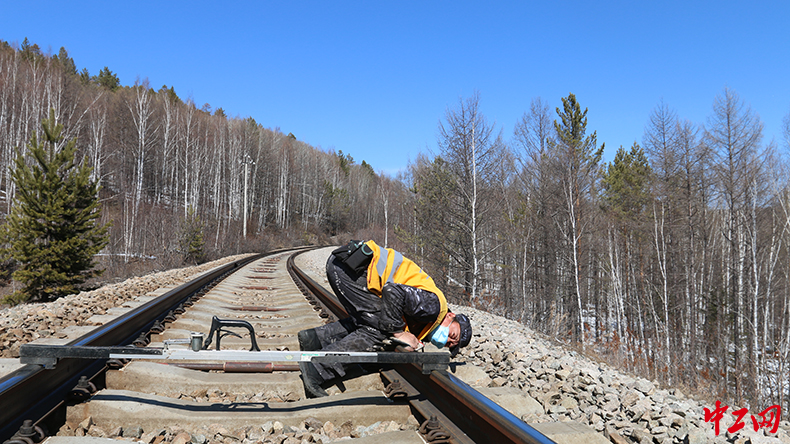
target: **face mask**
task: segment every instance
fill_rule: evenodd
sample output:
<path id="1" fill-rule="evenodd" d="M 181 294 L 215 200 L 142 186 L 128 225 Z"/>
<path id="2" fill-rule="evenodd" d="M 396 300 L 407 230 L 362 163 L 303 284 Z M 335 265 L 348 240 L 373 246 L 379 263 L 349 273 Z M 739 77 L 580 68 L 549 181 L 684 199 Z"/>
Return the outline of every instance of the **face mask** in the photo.
<path id="1" fill-rule="evenodd" d="M 447 342 L 449 335 L 449 327 L 440 325 L 433 333 L 431 337 L 431 343 L 435 345 L 436 347 L 440 348 L 444 347 Z"/>

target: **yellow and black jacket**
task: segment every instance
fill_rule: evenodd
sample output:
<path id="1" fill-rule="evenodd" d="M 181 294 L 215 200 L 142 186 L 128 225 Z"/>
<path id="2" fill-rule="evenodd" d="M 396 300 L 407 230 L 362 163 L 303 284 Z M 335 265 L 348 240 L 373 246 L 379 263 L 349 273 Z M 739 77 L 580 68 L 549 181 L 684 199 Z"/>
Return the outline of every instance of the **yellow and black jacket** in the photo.
<path id="1" fill-rule="evenodd" d="M 421 340 L 425 340 L 431 331 L 441 323 L 448 311 L 446 298 L 430 276 L 412 261 L 393 249 L 379 247 L 375 242 L 369 241 L 364 243 L 373 253 L 367 269 L 367 286 L 370 291 L 383 299 L 384 304 L 381 322 L 382 329 L 393 331 L 403 326 Z M 414 291 L 416 289 L 425 291 Z"/>

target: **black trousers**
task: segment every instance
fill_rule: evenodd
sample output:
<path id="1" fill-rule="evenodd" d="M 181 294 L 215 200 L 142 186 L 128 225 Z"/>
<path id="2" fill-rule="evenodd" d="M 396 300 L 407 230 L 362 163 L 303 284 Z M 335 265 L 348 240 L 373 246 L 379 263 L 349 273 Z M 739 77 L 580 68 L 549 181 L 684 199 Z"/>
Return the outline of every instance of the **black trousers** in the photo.
<path id="1" fill-rule="evenodd" d="M 381 298 L 367 290 L 367 277 L 366 272 L 356 273 L 331 254 L 326 266 L 329 283 L 350 316 L 342 320 L 321 326 L 315 329 L 323 351 L 378 351 L 384 348 L 384 341 L 388 336 L 378 328 L 379 318 L 382 308 Z M 351 368 L 359 368 L 357 364 L 328 363 L 313 363 L 321 377 L 326 381 L 340 377 L 344 377 Z"/>

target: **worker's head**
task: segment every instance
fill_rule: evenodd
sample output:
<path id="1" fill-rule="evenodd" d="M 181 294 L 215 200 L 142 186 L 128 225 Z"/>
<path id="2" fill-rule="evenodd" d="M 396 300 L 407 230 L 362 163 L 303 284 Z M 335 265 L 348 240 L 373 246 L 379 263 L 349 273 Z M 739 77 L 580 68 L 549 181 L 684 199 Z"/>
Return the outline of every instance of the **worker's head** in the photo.
<path id="1" fill-rule="evenodd" d="M 453 357 L 459 352 L 460 348 L 468 345 L 471 339 L 472 331 L 470 320 L 466 315 L 448 312 L 442 324 L 443 326 L 447 326 L 450 330 L 447 334 L 447 339 L 445 345 L 450 351 Z"/>

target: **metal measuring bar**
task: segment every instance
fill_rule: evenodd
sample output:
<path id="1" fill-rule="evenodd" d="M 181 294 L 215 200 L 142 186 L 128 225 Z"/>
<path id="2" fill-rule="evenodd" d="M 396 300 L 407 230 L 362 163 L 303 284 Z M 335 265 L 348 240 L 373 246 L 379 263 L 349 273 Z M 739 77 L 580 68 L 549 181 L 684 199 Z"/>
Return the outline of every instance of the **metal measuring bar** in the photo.
<path id="1" fill-rule="evenodd" d="M 130 346 L 113 346 L 105 347 L 40 344 L 31 343 L 20 346 L 20 363 L 25 364 L 36 364 L 48 369 L 55 368 L 59 359 L 135 359 L 222 362 L 310 362 L 396 364 L 416 364 L 422 366 L 422 372 L 427 374 L 434 370 L 446 372 L 450 361 L 449 352 L 353 352 L 331 351 L 278 351 L 260 350 L 255 339 L 256 335 L 253 327 L 248 321 L 233 319 L 220 319 L 214 315 L 208 336 L 204 342 L 203 333 L 192 333 L 190 338 L 166 340 L 162 348 L 151 347 L 141 348 Z M 220 350 L 220 340 L 226 336 L 242 337 L 227 328 L 242 328 L 249 331 L 250 341 L 250 350 Z M 216 350 L 208 350 L 214 341 Z"/>
<path id="2" fill-rule="evenodd" d="M 38 364 L 48 369 L 55 368 L 59 359 L 135 359 L 222 362 L 323 362 L 393 364 L 416 364 L 421 366 L 424 374 L 433 370 L 446 371 L 450 361 L 450 353 L 432 352 L 349 352 L 325 351 L 280 351 L 214 350 L 194 350 L 187 348 L 173 348 L 167 342 L 163 348 L 142 348 L 123 346 L 99 347 L 39 344 L 30 343 L 20 346 L 20 363 L 25 364 Z M 178 340 L 179 345 L 185 343 Z"/>

